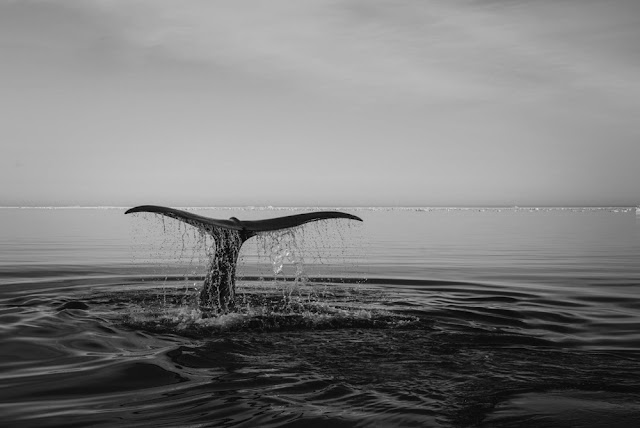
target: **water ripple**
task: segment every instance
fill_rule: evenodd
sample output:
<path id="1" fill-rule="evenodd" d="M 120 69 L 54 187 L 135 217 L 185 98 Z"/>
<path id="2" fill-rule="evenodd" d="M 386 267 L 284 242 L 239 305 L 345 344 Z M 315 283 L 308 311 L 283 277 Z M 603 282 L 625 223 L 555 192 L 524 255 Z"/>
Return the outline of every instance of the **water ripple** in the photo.
<path id="1" fill-rule="evenodd" d="M 0 358 L 0 409 L 8 421 L 44 426 L 77 425 L 111 425 L 125 421 L 128 426 L 147 426 L 152 419 L 155 426 L 297 426 L 302 425 L 369 426 L 373 424 L 419 426 L 514 426 L 549 397 L 558 397 L 564 408 L 586 403 L 588 393 L 600 394 L 599 404 L 615 399 L 617 404 L 604 408 L 601 421 L 635 420 L 633 403 L 640 389 L 638 323 L 621 305 L 609 311 L 593 310 L 593 303 L 614 304 L 617 300 L 575 295 L 563 300 L 548 297 L 548 289 L 506 288 L 497 284 L 432 281 L 371 281 L 355 278 L 324 282 L 319 277 L 291 293 L 291 283 L 242 279 L 237 312 L 224 315 L 207 314 L 195 306 L 191 281 L 116 281 L 109 279 L 88 281 L 84 288 L 72 279 L 61 293 L 58 282 L 38 291 L 16 288 L 5 290 L 0 303 L 2 354 Z"/>

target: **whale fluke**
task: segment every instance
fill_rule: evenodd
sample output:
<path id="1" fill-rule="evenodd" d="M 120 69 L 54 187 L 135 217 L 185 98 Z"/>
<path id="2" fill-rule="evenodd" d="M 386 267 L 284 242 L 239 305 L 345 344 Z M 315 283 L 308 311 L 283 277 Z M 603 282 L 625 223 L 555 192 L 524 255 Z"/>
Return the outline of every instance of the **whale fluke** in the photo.
<path id="1" fill-rule="evenodd" d="M 213 237 L 216 243 L 215 253 L 210 265 L 200 296 L 200 305 L 206 307 L 214 307 L 225 312 L 232 305 L 235 295 L 235 271 L 240 248 L 245 241 L 259 233 L 291 228 L 315 221 L 339 218 L 362 221 L 358 216 L 336 211 L 321 211 L 260 220 L 242 221 L 232 216 L 229 220 L 221 219 L 215 219 L 172 208 L 153 205 L 142 205 L 127 210 L 125 214 L 142 212 L 157 213 L 189 224 L 207 232 Z"/>
<path id="2" fill-rule="evenodd" d="M 341 218 L 362 221 L 362 219 L 354 215 L 336 211 L 323 211 L 286 216 L 262 220 L 246 221 L 241 221 L 234 217 L 227 220 L 223 219 L 215 219 L 198 215 L 190 212 L 167 207 L 152 205 L 142 205 L 127 210 L 125 214 L 141 212 L 157 213 L 163 215 L 188 223 L 197 227 L 208 226 L 218 227 L 231 230 L 236 230 L 242 232 L 244 240 L 249 238 L 260 232 L 272 231 L 296 227 L 311 222 L 322 220 L 337 218 Z"/>

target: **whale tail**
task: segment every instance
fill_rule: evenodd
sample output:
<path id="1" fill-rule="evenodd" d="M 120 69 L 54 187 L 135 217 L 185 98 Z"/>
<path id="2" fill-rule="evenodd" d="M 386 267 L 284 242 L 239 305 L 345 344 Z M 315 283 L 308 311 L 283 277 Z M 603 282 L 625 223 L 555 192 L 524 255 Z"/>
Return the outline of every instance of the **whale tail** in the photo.
<path id="1" fill-rule="evenodd" d="M 278 230 L 296 227 L 311 222 L 328 219 L 339 218 L 362 221 L 360 217 L 346 213 L 335 211 L 323 211 L 300 214 L 268 219 L 249 221 L 241 221 L 234 217 L 227 220 L 223 219 L 215 219 L 198 215 L 190 212 L 167 207 L 152 205 L 142 205 L 127 210 L 125 214 L 142 212 L 157 213 L 186 223 L 205 230 L 210 230 L 211 227 L 239 231 L 243 240 L 243 242 L 258 233 Z"/>
<path id="2" fill-rule="evenodd" d="M 311 222 L 329 219 L 339 218 L 362 221 L 358 216 L 336 211 L 325 211 L 306 213 L 262 220 L 242 221 L 234 217 L 227 220 L 209 218 L 185 211 L 156 205 L 142 205 L 127 210 L 125 214 L 142 212 L 157 213 L 181 221 L 208 232 L 216 242 L 216 247 L 200 296 L 200 305 L 208 308 L 212 307 L 226 312 L 233 304 L 235 297 L 235 276 L 237 260 L 241 246 L 245 241 L 261 232 L 274 231 L 296 227 Z"/>

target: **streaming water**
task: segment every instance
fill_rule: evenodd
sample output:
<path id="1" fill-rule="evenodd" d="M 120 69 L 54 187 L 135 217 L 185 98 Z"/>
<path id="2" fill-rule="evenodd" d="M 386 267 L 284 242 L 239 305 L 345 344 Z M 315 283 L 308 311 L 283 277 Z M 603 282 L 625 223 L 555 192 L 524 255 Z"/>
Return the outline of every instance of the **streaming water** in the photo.
<path id="1" fill-rule="evenodd" d="M 364 223 L 335 220 L 310 224 L 294 230 L 262 234 L 247 241 L 240 251 L 234 311 L 217 314 L 202 310 L 198 298 L 216 248 L 213 238 L 191 226 L 153 216 L 123 216 L 123 210 L 0 210 L 0 414 L 3 426 L 350 426 L 519 427 L 640 426 L 640 223 L 634 209 L 493 209 L 357 210 Z M 198 210 L 199 214 L 217 218 L 237 217 L 248 220 L 292 214 L 286 211 L 252 210 Z"/>

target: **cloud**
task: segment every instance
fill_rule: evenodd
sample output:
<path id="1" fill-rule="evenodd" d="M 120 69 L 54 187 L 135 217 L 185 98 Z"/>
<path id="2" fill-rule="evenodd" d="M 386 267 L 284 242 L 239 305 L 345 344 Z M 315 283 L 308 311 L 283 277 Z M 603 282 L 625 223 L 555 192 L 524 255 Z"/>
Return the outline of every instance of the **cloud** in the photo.
<path id="1" fill-rule="evenodd" d="M 295 84 L 314 91 L 352 94 L 372 91 L 390 96 L 448 99 L 470 99 L 489 96 L 495 88 L 487 87 L 483 53 L 478 51 L 479 46 L 470 33 L 461 39 L 455 23 L 448 22 L 451 9 L 435 2 L 429 10 L 416 2 L 386 20 L 387 5 L 378 2 L 372 7 L 380 20 L 347 6 L 351 3 L 278 1 L 260 2 L 181 2 L 179 7 L 172 1 L 155 0 L 146 2 L 105 2 L 100 5 L 111 14 L 129 16 L 122 34 L 134 45 L 142 49 L 154 48 L 177 60 L 222 65 L 259 78 L 271 79 Z M 406 25 L 404 20 L 418 14 L 427 24 Z"/>
<path id="2" fill-rule="evenodd" d="M 638 156 L 636 117 L 640 102 L 637 1 L 617 0 L 607 3 L 589 0 L 488 1 L 484 0 L 270 0 L 266 1 L 162 0 L 0 0 L 0 85 L 3 91 L 0 113 L 12 118 L 0 131 L 5 150 L 0 160 L 6 168 L 19 159 L 27 159 L 22 176 L 36 190 L 43 176 L 59 175 L 72 182 L 77 172 L 67 167 L 72 160 L 99 184 L 116 168 L 123 187 L 139 178 L 131 173 L 140 165 L 158 165 L 189 182 L 219 182 L 242 171 L 247 183 L 233 195 L 251 191 L 258 176 L 266 194 L 293 173 L 293 183 L 302 195 L 316 179 L 320 188 L 340 174 L 361 178 L 357 186 L 368 186 L 371 199 L 393 197 L 396 187 L 419 196 L 428 185 L 431 193 L 446 197 L 453 188 L 468 189 L 470 183 L 480 183 L 498 200 L 505 186 L 534 188 L 541 196 L 572 170 L 586 193 L 591 192 L 594 165 L 602 165 L 609 184 L 631 194 L 634 181 L 615 172 L 623 170 L 638 177 L 632 164 Z M 248 155 L 239 169 L 236 155 L 240 147 Z M 15 181 L 7 171 L 17 169 L 5 168 L 1 178 Z M 375 189 L 386 182 L 386 196 Z M 158 182 L 158 195 L 168 186 Z M 168 183 L 176 179 L 171 175 L 162 175 Z M 310 173 L 309 164 L 321 165 Z"/>
<path id="3" fill-rule="evenodd" d="M 629 92 L 640 93 L 637 75 L 640 65 L 637 44 L 637 1 L 615 0 L 620 9 L 591 1 L 492 1 L 416 1 L 354 0 L 330 2 L 317 0 L 224 1 L 202 0 L 178 1 L 172 0 L 68 0 L 46 1 L 26 0 L 2 4 L 3 40 L 19 37 L 43 49 L 59 49 L 98 68 L 168 65 L 172 63 L 229 69 L 249 79 L 260 79 L 317 93 L 367 99 L 402 99 L 429 103 L 521 100 L 526 101 L 558 97 L 559 93 L 581 89 L 619 96 Z"/>

